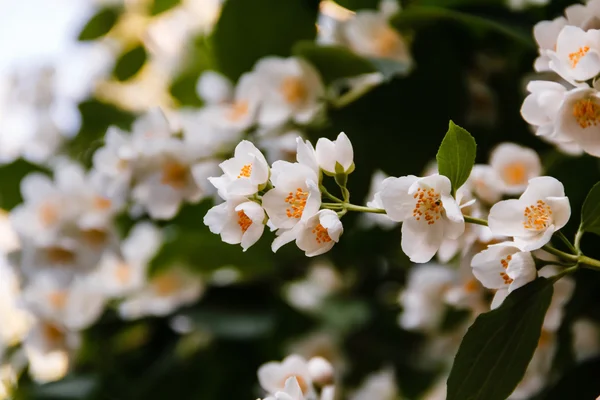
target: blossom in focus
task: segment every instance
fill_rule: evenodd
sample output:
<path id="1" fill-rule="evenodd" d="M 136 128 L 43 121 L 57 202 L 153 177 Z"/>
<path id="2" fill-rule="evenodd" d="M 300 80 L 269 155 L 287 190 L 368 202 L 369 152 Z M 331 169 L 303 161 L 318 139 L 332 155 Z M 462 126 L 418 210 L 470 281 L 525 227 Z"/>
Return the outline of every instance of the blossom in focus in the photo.
<path id="1" fill-rule="evenodd" d="M 240 244 L 245 251 L 259 240 L 263 233 L 264 229 L 265 212 L 261 206 L 256 202 L 250 201 L 243 197 L 231 197 L 227 201 L 212 208 L 208 211 L 204 218 L 204 223 L 208 226 L 212 233 L 220 234 L 223 241 L 230 244 Z"/>
<path id="2" fill-rule="evenodd" d="M 465 228 L 464 217 L 456 201 L 451 195 L 451 183 L 447 177 L 440 175 L 433 175 L 421 178 L 412 175 L 399 178 L 389 178 L 384 181 L 381 193 L 381 199 L 383 207 L 391 219 L 398 222 L 403 222 L 402 229 L 402 249 L 410 258 L 412 262 L 423 263 L 429 261 L 439 249 L 445 238 L 455 239 L 462 235 Z"/>
<path id="3" fill-rule="evenodd" d="M 550 21 L 539 21 L 534 27 L 533 34 L 539 48 L 539 57 L 535 60 L 534 67 L 537 72 L 551 71 L 549 65 L 550 59 L 546 52 L 549 50 L 554 50 L 558 36 L 564 26 L 566 26 L 568 22 L 566 18 L 562 17 L 558 17 Z"/>
<path id="4" fill-rule="evenodd" d="M 594 29 L 586 31 L 578 27 L 572 26 L 565 26 L 558 35 L 555 51 L 548 51 L 551 60 L 549 64 L 550 68 L 561 76 L 562 78 L 575 85 L 579 82 L 586 81 L 596 76 L 600 71 L 600 30 Z"/>
<path id="5" fill-rule="evenodd" d="M 308 366 L 308 362 L 303 358 L 297 355 L 290 355 L 281 362 L 270 362 L 263 365 L 258 369 L 258 379 L 261 386 L 266 392 L 273 394 L 285 390 L 289 378 L 295 378 L 297 386 L 299 386 L 302 395 L 309 397 L 314 393 L 314 389 Z"/>
<path id="6" fill-rule="evenodd" d="M 305 221 L 302 221 L 291 229 L 283 232 L 274 240 L 272 247 L 273 251 L 277 251 L 282 246 L 295 239 L 298 247 L 305 252 L 307 257 L 312 257 L 323 254 L 328 251 L 338 242 L 340 237 L 343 232 L 343 226 L 337 214 L 330 209 L 321 210 Z"/>
<path id="7" fill-rule="evenodd" d="M 344 132 L 340 133 L 335 141 L 324 138 L 320 138 L 317 142 L 316 149 L 316 155 L 317 161 L 321 169 L 330 174 L 342 173 L 349 174 L 354 168 L 353 158 L 354 156 L 352 144 Z"/>
<path id="8" fill-rule="evenodd" d="M 509 194 L 521 194 L 525 189 L 530 179 L 540 176 L 542 168 L 538 154 L 534 150 L 512 143 L 500 143 L 492 152 L 490 156 L 490 166 L 496 171 L 499 178 L 499 185 L 502 192 Z"/>
<path id="9" fill-rule="evenodd" d="M 507 295 L 514 290 L 519 288 L 532 281 L 537 277 L 537 272 L 533 256 L 528 252 L 522 252 L 520 249 L 509 242 L 505 242 L 499 244 L 491 245 L 485 250 L 474 256 L 471 262 L 473 270 L 473 274 L 485 287 L 498 290 L 492 304 L 492 308 L 499 306 Z"/>
<path id="10" fill-rule="evenodd" d="M 556 128 L 566 139 L 571 141 L 580 146 L 583 151 L 596 157 L 600 156 L 600 142 L 598 138 L 600 131 L 600 95 L 597 90 L 590 88 L 579 88 L 568 92 L 565 96 L 564 100 L 557 114 Z"/>
<path id="11" fill-rule="evenodd" d="M 522 251 L 532 251 L 540 248 L 550 241 L 553 234 L 560 229 L 568 222 L 571 212 L 569 200 L 565 195 L 562 183 L 551 177 L 545 176 L 531 179 L 527 188 L 520 198 L 507 200 L 497 203 L 491 208 L 488 221 L 491 230 L 494 235 L 514 237 L 515 246 L 519 247 Z"/>

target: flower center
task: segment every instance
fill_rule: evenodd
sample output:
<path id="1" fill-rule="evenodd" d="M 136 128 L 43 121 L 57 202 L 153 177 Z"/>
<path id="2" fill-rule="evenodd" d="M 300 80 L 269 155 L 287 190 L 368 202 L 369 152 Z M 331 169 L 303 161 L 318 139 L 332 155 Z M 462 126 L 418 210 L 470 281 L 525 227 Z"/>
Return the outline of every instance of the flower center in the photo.
<path id="1" fill-rule="evenodd" d="M 518 185 L 523 184 L 527 182 L 527 168 L 523 163 L 519 162 L 515 162 L 508 165 L 503 169 L 502 177 L 505 182 L 511 185 Z"/>
<path id="2" fill-rule="evenodd" d="M 111 200 L 102 196 L 97 196 L 93 198 L 92 207 L 97 210 L 106 210 L 110 208 L 112 204 Z"/>
<path id="3" fill-rule="evenodd" d="M 331 237 L 329 236 L 327 228 L 324 227 L 320 224 L 318 224 L 312 231 L 313 234 L 315 234 L 315 238 L 317 243 L 320 244 L 328 243 L 332 241 Z"/>
<path id="4" fill-rule="evenodd" d="M 471 278 L 464 284 L 464 288 L 465 292 L 469 293 L 473 293 L 477 291 L 479 288 L 480 287 L 478 282 L 476 279 L 472 278 Z"/>
<path id="5" fill-rule="evenodd" d="M 99 247 L 105 244 L 108 236 L 106 232 L 102 230 L 98 229 L 91 229 L 80 232 L 84 241 L 93 247 Z"/>
<path id="6" fill-rule="evenodd" d="M 500 273 L 500 275 L 503 279 L 505 284 L 507 285 L 511 284 L 514 280 L 511 278 L 504 271 Z M 505 259 L 501 259 L 500 263 L 505 270 L 508 268 L 509 263 L 512 259 L 512 255 L 508 255 Z"/>
<path id="7" fill-rule="evenodd" d="M 543 200 L 538 200 L 536 204 L 526 207 L 523 214 L 525 219 L 523 226 L 527 229 L 538 231 L 545 229 L 550 225 L 552 218 L 552 211 L 550 207 Z"/>
<path id="8" fill-rule="evenodd" d="M 426 190 L 421 188 L 418 188 L 416 193 L 412 196 L 417 200 L 413 211 L 413 215 L 418 222 L 422 218 L 430 225 L 434 224 L 436 220 L 439 220 L 443 207 L 439 194 L 432 188 Z"/>
<path id="9" fill-rule="evenodd" d="M 122 284 L 125 284 L 131 280 L 131 269 L 129 265 L 123 262 L 120 262 L 116 267 L 114 273 L 117 280 L 119 282 Z"/>
<path id="10" fill-rule="evenodd" d="M 297 188 L 296 193 L 290 192 L 286 198 L 285 197 L 285 202 L 291 206 L 286 209 L 286 214 L 288 218 L 301 218 L 304 208 L 305 208 L 308 196 L 308 192 L 303 191 L 302 188 Z"/>
<path id="11" fill-rule="evenodd" d="M 160 296 L 167 296 L 177 291 L 180 287 L 180 280 L 175 276 L 171 274 L 164 274 L 153 279 L 153 286 L 156 292 Z"/>
<path id="12" fill-rule="evenodd" d="M 252 170 L 252 164 L 247 164 L 242 167 L 238 176 L 237 177 L 238 179 L 244 177 L 249 178 L 251 174 Z"/>
<path id="13" fill-rule="evenodd" d="M 400 43 L 400 39 L 397 33 L 393 29 L 388 27 L 383 27 L 375 39 L 374 47 L 377 54 L 384 57 L 392 55 L 398 47 Z"/>
<path id="14" fill-rule="evenodd" d="M 249 110 L 249 105 L 247 101 L 238 101 L 233 104 L 232 105 L 227 117 L 230 121 L 238 121 L 241 119 L 245 116 L 246 116 Z"/>
<path id="15" fill-rule="evenodd" d="M 187 185 L 188 179 L 188 173 L 189 171 L 187 167 L 175 161 L 168 161 L 163 164 L 162 170 L 162 174 L 161 183 L 170 186 L 175 189 L 183 189 Z"/>
<path id="16" fill-rule="evenodd" d="M 61 309 L 65 307 L 67 299 L 67 295 L 66 292 L 62 291 L 56 291 L 49 293 L 48 298 L 49 303 L 55 308 L 57 309 Z"/>
<path id="17" fill-rule="evenodd" d="M 286 77 L 283 81 L 280 88 L 284 98 L 288 103 L 293 104 L 299 103 L 304 101 L 308 95 L 306 86 L 300 78 L 296 77 Z"/>
<path id="18" fill-rule="evenodd" d="M 591 126 L 596 126 L 600 121 L 600 105 L 596 104 L 592 99 L 588 98 L 586 99 L 581 99 L 576 102 L 573 107 L 573 115 L 581 128 L 587 128 Z"/>
<path id="19" fill-rule="evenodd" d="M 53 225 L 58 221 L 59 217 L 59 213 L 56 206 L 50 203 L 44 203 L 39 207 L 38 214 L 39 212 L 39 217 L 43 225 L 47 227 Z"/>
<path id="20" fill-rule="evenodd" d="M 583 46 L 578 49 L 578 51 L 569 54 L 569 59 L 571 63 L 571 67 L 574 68 L 577 66 L 583 56 L 585 56 L 590 49 L 590 47 L 588 46 Z"/>
<path id="21" fill-rule="evenodd" d="M 61 330 L 56 326 L 52 324 L 48 323 L 43 323 L 42 328 L 43 335 L 50 343 L 54 343 L 61 342 L 63 339 L 63 334 Z"/>
<path id="22" fill-rule="evenodd" d="M 47 260 L 48 259 L 52 264 L 68 264 L 73 263 L 75 259 L 75 255 L 72 251 L 65 249 L 61 247 L 50 247 L 45 250 Z"/>
<path id="23" fill-rule="evenodd" d="M 251 225 L 252 224 L 252 220 L 247 216 L 243 210 L 241 210 L 237 212 L 238 218 L 238 224 L 240 227 L 242 231 L 242 233 L 245 233 Z"/>

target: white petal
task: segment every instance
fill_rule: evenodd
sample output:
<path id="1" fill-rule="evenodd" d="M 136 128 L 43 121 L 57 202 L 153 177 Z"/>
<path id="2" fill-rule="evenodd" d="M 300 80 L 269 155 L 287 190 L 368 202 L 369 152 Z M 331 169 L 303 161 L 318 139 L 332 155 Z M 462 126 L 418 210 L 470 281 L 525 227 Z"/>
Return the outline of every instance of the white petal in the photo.
<path id="1" fill-rule="evenodd" d="M 497 308 L 501 305 L 508 295 L 509 293 L 507 288 L 505 289 L 501 289 L 497 290 L 495 294 L 491 304 L 490 307 L 492 310 Z"/>
<path id="2" fill-rule="evenodd" d="M 531 251 L 539 249 L 545 245 L 545 244 L 549 243 L 555 230 L 554 225 L 550 225 L 547 229 L 537 234 L 532 236 L 516 237 L 514 239 L 515 244 L 523 251 Z"/>
<path id="3" fill-rule="evenodd" d="M 446 217 L 453 222 L 457 222 L 458 223 L 462 222 L 464 225 L 464 217 L 460 208 L 456 201 L 452 196 L 446 195 L 442 195 L 441 198 L 444 209 L 446 213 Z"/>
<path id="4" fill-rule="evenodd" d="M 499 289 L 507 286 L 500 273 L 505 273 L 505 269 L 502 264 L 502 260 L 508 262 L 507 257 L 512 255 L 520 251 L 518 248 L 508 243 L 501 243 L 503 244 L 489 246 L 487 249 L 475 255 L 472 260 L 471 263 L 473 274 L 485 287 L 492 289 Z"/>
<path id="5" fill-rule="evenodd" d="M 563 184 L 555 178 L 547 176 L 543 176 L 531 179 L 530 179 L 528 187 L 519 199 L 527 205 L 535 204 L 538 200 L 544 200 L 549 197 L 564 197 L 565 195 Z"/>
<path id="6" fill-rule="evenodd" d="M 335 157 L 336 151 L 336 147 L 334 143 L 328 139 L 324 138 L 319 138 L 316 145 L 316 155 L 317 161 L 320 167 L 324 170 L 330 173 L 335 173 L 335 165 L 336 161 Z"/>
<path id="7" fill-rule="evenodd" d="M 523 214 L 525 207 L 520 200 L 511 199 L 511 200 L 500 201 L 491 208 L 488 219 L 488 224 L 490 229 L 494 235 L 505 236 L 526 236 L 530 233 L 525 228 L 523 224 L 524 218 Z"/>
<path id="8" fill-rule="evenodd" d="M 381 203 L 387 214 L 391 219 L 397 222 L 401 222 L 412 216 L 414 208 L 416 202 L 412 195 L 408 194 L 408 190 L 414 182 L 416 182 L 418 178 L 412 175 L 396 178 L 392 177 L 385 179 L 382 183 L 382 187 L 380 195 Z"/>
<path id="9" fill-rule="evenodd" d="M 417 221 L 411 218 L 404 221 L 401 229 L 402 233 L 401 246 L 404 253 L 409 256 L 411 261 L 417 263 L 424 263 L 430 261 L 440 247 L 443 240 L 443 236 L 444 228 L 443 224 L 436 223 L 429 226 L 425 220 Z"/>
<path id="10" fill-rule="evenodd" d="M 336 140 L 337 160 L 343 167 L 347 171 L 353 163 L 354 154 L 352 145 L 349 139 L 344 132 L 341 132 Z"/>
<path id="11" fill-rule="evenodd" d="M 275 252 L 284 245 L 289 243 L 296 239 L 301 229 L 301 224 L 297 224 L 294 228 L 286 230 L 281 230 L 277 231 L 278 236 L 274 240 L 271 247 L 272 251 Z"/>
<path id="12" fill-rule="evenodd" d="M 451 183 L 449 179 L 445 176 L 438 174 L 432 174 L 434 175 L 427 176 L 423 178 L 419 178 L 409 189 L 409 194 L 414 194 L 418 188 L 423 188 L 425 189 L 432 188 L 438 193 L 443 196 L 446 195 L 450 195 L 451 191 Z"/>
<path id="13" fill-rule="evenodd" d="M 536 266 L 531 253 L 525 252 L 520 252 L 513 255 L 506 272 L 514 281 L 509 285 L 509 293 L 516 289 L 517 289 L 534 280 L 537 276 Z"/>
<path id="14" fill-rule="evenodd" d="M 556 230 L 558 230 L 565 226 L 569 219 L 571 214 L 571 210 L 569 200 L 567 197 L 547 197 L 546 202 L 550 207 L 552 211 L 553 223 Z"/>

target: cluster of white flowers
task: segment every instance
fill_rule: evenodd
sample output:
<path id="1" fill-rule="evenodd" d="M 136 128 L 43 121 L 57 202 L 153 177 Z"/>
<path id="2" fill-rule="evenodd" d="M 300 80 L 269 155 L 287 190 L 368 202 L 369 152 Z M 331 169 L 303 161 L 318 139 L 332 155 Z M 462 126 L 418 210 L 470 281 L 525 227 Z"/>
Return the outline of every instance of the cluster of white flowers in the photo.
<path id="1" fill-rule="evenodd" d="M 600 132 L 600 100 L 596 79 L 600 71 L 600 1 L 591 0 L 584 4 L 570 5 L 565 11 L 565 15 L 550 21 L 539 22 L 534 29 L 535 38 L 539 46 L 539 55 L 534 64 L 536 72 L 551 72 L 555 74 L 553 80 L 535 80 L 530 82 L 527 88 L 530 93 L 524 101 L 521 111 L 524 119 L 535 128 L 536 135 L 554 144 L 563 151 L 572 154 L 588 153 L 596 157 L 600 157 L 600 142 L 597 137 Z"/>

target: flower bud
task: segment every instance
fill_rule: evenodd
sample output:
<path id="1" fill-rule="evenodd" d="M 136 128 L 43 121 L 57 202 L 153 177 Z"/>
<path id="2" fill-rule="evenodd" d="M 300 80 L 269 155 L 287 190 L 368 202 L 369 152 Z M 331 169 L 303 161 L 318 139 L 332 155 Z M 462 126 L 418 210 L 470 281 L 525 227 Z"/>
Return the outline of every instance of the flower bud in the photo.
<path id="1" fill-rule="evenodd" d="M 308 362 L 308 368 L 309 374 L 314 383 L 320 386 L 325 386 L 333 383 L 334 379 L 334 370 L 331 364 L 325 359 L 321 357 L 312 357 Z"/>

